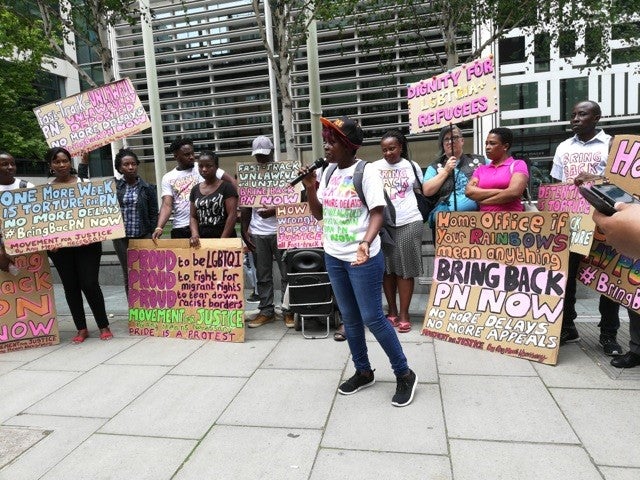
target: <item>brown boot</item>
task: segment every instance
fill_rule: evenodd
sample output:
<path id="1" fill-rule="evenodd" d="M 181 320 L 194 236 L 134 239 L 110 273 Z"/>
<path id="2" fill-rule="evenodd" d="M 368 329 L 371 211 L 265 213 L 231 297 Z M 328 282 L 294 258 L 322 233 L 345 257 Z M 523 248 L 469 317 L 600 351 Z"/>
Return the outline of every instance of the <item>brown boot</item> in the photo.
<path id="1" fill-rule="evenodd" d="M 295 324 L 294 315 L 292 312 L 287 312 L 283 314 L 283 319 L 286 327 L 289 328 L 294 328 Z"/>
<path id="2" fill-rule="evenodd" d="M 249 328 L 256 328 L 266 324 L 269 323 L 273 322 L 275 319 L 275 315 L 268 316 L 264 314 L 260 313 L 251 321 L 246 324 Z"/>

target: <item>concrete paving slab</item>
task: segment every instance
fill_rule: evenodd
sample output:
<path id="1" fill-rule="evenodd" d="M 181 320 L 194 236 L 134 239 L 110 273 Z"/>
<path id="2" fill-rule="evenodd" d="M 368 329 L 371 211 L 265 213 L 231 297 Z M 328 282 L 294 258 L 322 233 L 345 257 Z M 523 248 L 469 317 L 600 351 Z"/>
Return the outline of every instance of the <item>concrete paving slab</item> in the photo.
<path id="1" fill-rule="evenodd" d="M 640 381 L 619 381 L 610 378 L 602 368 L 577 344 L 568 344 L 561 347 L 558 365 L 552 366 L 535 363 L 533 366 L 544 383 L 548 387 L 579 388 L 599 388 L 630 389 L 640 389 Z"/>
<path id="2" fill-rule="evenodd" d="M 401 342 L 406 357 L 410 368 L 415 372 L 418 377 L 420 383 L 434 383 L 438 381 L 438 377 L 433 346 L 432 342 Z M 372 341 L 367 343 L 370 363 L 375 370 L 375 375 L 376 381 L 387 382 L 392 382 L 395 386 L 396 378 L 388 359 L 384 351 L 378 342 L 374 338 Z M 355 368 L 350 356 L 342 377 L 342 381 L 346 380 L 354 374 Z"/>
<path id="3" fill-rule="evenodd" d="M 294 370 L 258 369 L 219 419 L 217 424 L 293 428 L 322 428 L 326 422 L 327 417 L 337 390 L 340 372 L 328 370 Z"/>
<path id="4" fill-rule="evenodd" d="M 312 340 L 296 335 L 286 335 L 264 361 L 261 368 L 316 369 L 324 370 L 328 369 L 343 370 L 349 355 L 349 349 L 345 342 L 335 342 L 332 337 Z"/>
<path id="5" fill-rule="evenodd" d="M 554 389 L 551 392 L 589 453 L 598 465 L 621 467 L 640 467 L 640 456 L 637 448 L 640 444 L 640 415 L 638 415 L 638 405 L 640 405 L 640 391 L 577 389 Z"/>
<path id="6" fill-rule="evenodd" d="M 12 362 L 7 361 L 3 362 L 0 362 L 0 376 L 17 368 L 18 368 L 26 363 L 27 362 Z"/>
<path id="7" fill-rule="evenodd" d="M 176 475 L 174 480 L 208 479 L 225 480 L 252 479 L 305 480 L 309 478 L 321 435 L 321 430 L 303 429 L 224 426 L 216 425 L 206 436 Z"/>
<path id="8" fill-rule="evenodd" d="M 0 363 L 7 362 L 21 362 L 25 363 L 33 361 L 41 357 L 49 354 L 64 346 L 65 344 L 61 342 L 60 344 L 50 346 L 33 348 L 12 352 L 0 354 Z"/>
<path id="9" fill-rule="evenodd" d="M 453 475 L 456 480 L 500 479 L 519 479 L 552 480 L 565 479 L 602 480 L 598 470 L 584 450 L 580 446 L 501 442 L 474 441 L 464 440 L 451 440 L 451 460 L 453 467 Z"/>
<path id="10" fill-rule="evenodd" d="M 0 424 L 12 417 L 22 412 L 27 408 L 63 386 L 78 377 L 79 373 L 75 372 L 55 372 L 29 371 L 17 369 L 0 376 L 0 390 L 2 397 L 2 401 L 0 401 Z"/>
<path id="11" fill-rule="evenodd" d="M 99 433 L 107 433 L 147 436 L 196 439 L 201 439 L 214 423 L 217 418 L 246 382 L 245 378 L 235 378 L 193 377 L 169 375 L 161 379 L 120 412 L 101 429 Z M 189 407 L 185 408 L 186 403 Z"/>
<path id="12" fill-rule="evenodd" d="M 18 427 L 0 426 L 0 469 L 12 461 L 17 457 L 47 436 L 49 432 L 45 430 Z"/>
<path id="13" fill-rule="evenodd" d="M 68 342 L 61 348 L 56 350 L 45 356 L 28 363 L 23 368 L 28 370 L 87 371 L 109 359 L 140 341 L 140 339 L 129 337 L 115 337 L 111 340 L 107 341 L 103 341 L 98 338 L 91 337 L 80 344 L 73 344 Z"/>
<path id="14" fill-rule="evenodd" d="M 279 342 L 271 340 L 254 340 L 250 342 L 240 343 L 207 342 L 171 370 L 171 374 L 184 375 L 250 377 Z"/>
<path id="15" fill-rule="evenodd" d="M 113 416 L 159 379 L 168 371 L 168 367 L 150 366 L 106 365 L 99 365 L 29 408 L 27 412 L 33 414 L 39 414 L 104 418 Z"/>
<path id="16" fill-rule="evenodd" d="M 601 466 L 600 470 L 606 480 L 637 480 L 640 476 L 640 469 L 628 468 L 602 467 Z"/>
<path id="17" fill-rule="evenodd" d="M 439 374 L 483 375 L 535 376 L 536 372 L 531 365 L 530 361 L 505 355 L 467 347 L 442 341 L 434 341 Z"/>
<path id="18" fill-rule="evenodd" d="M 442 456 L 382 452 L 321 449 L 316 460 L 310 480 L 334 480 L 338 478 L 353 480 L 386 480 L 394 478 L 405 480 L 443 480 L 452 479 L 449 458 Z"/>
<path id="19" fill-rule="evenodd" d="M 391 399 L 395 391 L 395 383 L 377 381 L 374 385 L 352 395 L 338 395 L 325 429 L 325 434 L 322 440 L 322 447 L 339 449 L 430 454 L 447 454 L 447 443 L 439 389 L 437 385 L 419 384 L 416 390 L 414 400 L 409 406 L 400 408 L 391 405 Z"/>
<path id="20" fill-rule="evenodd" d="M 450 438 L 554 443 L 580 443 L 552 397 L 538 377 L 480 377 L 440 375 L 442 396 L 448 433 Z"/>
<path id="21" fill-rule="evenodd" d="M 79 418 L 50 416 L 26 415 L 18 415 L 9 420 L 6 424 L 47 430 L 49 434 L 43 439 L 23 454 L 15 461 L 0 471 L 0 478 L 15 480 L 29 480 L 38 479 L 72 451 L 100 427 L 104 423 L 104 419 Z"/>
<path id="22" fill-rule="evenodd" d="M 203 345 L 206 342 L 198 340 L 186 340 L 170 338 L 146 337 L 131 337 L 140 339 L 140 341 L 106 361 L 107 364 L 158 365 L 175 366 Z"/>
<path id="23" fill-rule="evenodd" d="M 285 326 L 283 321 L 277 318 L 275 321 L 256 328 L 245 327 L 245 342 L 256 340 L 280 340 L 290 329 Z M 249 321 L 245 316 L 245 322 Z"/>
<path id="24" fill-rule="evenodd" d="M 196 441 L 186 440 L 94 434 L 68 456 L 43 476 L 41 480 L 169 480 L 195 445 Z"/>

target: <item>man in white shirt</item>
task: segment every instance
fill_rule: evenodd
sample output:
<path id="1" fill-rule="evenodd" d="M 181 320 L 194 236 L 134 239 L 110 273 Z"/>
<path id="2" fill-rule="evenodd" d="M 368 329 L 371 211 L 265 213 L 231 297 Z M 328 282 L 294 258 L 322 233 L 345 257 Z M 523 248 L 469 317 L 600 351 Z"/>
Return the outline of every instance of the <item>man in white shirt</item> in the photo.
<path id="1" fill-rule="evenodd" d="M 600 105 L 592 101 L 580 101 L 573 107 L 571 123 L 574 136 L 562 142 L 556 149 L 550 176 L 562 182 L 572 182 L 580 175 L 604 175 L 612 137 L 596 127 L 601 115 Z M 577 314 L 575 309 L 576 297 L 577 274 L 582 255 L 570 251 L 568 275 L 564 304 L 563 320 L 560 344 L 576 342 L 581 339 L 574 323 Z M 601 316 L 599 341 L 605 353 L 611 356 L 622 354 L 622 348 L 618 343 L 616 338 L 619 325 L 619 304 L 601 294 L 599 308 Z"/>
<path id="2" fill-rule="evenodd" d="M 277 249 L 277 227 L 276 210 L 275 206 L 268 208 L 243 208 L 241 212 L 242 237 L 250 250 L 256 253 L 255 265 L 256 271 L 258 296 L 260 297 L 259 314 L 251 321 L 246 324 L 250 328 L 256 328 L 275 320 L 273 268 L 273 259 L 275 258 L 282 278 L 281 292 L 285 292 L 287 284 L 286 269 L 282 260 L 284 250 Z M 258 163 L 266 163 L 273 162 L 273 144 L 269 138 L 264 136 L 259 136 L 252 142 L 252 154 Z M 294 320 L 293 313 L 283 308 L 283 317 L 286 326 L 290 328 L 294 327 Z"/>

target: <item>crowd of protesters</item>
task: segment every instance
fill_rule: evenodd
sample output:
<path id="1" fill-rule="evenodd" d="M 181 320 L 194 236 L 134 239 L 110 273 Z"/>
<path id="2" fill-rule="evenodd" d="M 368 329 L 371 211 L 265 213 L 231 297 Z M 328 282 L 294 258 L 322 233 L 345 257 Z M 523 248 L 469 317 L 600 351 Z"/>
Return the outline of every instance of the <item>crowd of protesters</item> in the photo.
<path id="1" fill-rule="evenodd" d="M 347 340 L 356 373 L 339 387 L 339 393 L 347 395 L 374 384 L 374 370 L 369 362 L 364 327 L 368 328 L 385 352 L 398 381 L 392 402 L 396 407 L 410 404 L 418 381 L 414 372 L 410 369 L 397 335 L 411 331 L 410 309 L 415 279 L 423 274 L 422 249 L 424 222 L 432 229 L 441 211 L 523 212 L 522 199 L 530 177 L 527 162 L 512 157 L 513 135 L 508 128 L 494 128 L 486 135 L 484 156 L 465 152 L 463 134 L 457 126 L 443 127 L 438 138 L 439 153 L 424 172 L 410 157 L 407 140 L 400 130 L 388 130 L 380 140 L 381 158 L 367 167 L 357 154 L 363 142 L 363 131 L 355 120 L 345 117 L 332 120 L 322 118 L 325 159 L 329 166 L 317 176 L 304 167 L 300 170 L 312 214 L 326 226 L 323 239 L 326 266 L 343 323 L 336 340 Z M 167 223 L 172 219 L 170 237 L 189 239 L 191 247 L 200 247 L 200 239 L 237 237 L 238 193 L 236 180 L 219 167 L 216 152 L 200 152 L 197 160 L 192 140 L 179 138 L 169 146 L 177 166 L 162 178 L 160 209 L 157 203 L 156 188 L 138 176 L 139 159 L 134 151 L 123 148 L 115 157 L 117 195 L 125 227 L 125 238 L 114 240 L 114 247 L 122 266 L 125 290 L 128 294 L 127 247 L 130 239 L 160 239 Z M 102 247 L 100 242 L 82 246 L 55 249 L 47 252 L 59 274 L 77 332 L 71 341 L 82 344 L 89 335 L 82 298 L 83 293 L 98 325 L 100 340 L 112 339 L 98 276 Z M 277 248 L 275 208 L 242 208 L 240 214 L 240 233 L 255 264 L 255 292 L 259 301 L 258 314 L 246 324 L 253 329 L 274 321 L 275 317 L 273 262 L 279 265 L 282 295 L 287 290 L 287 274 L 282 259 L 284 252 Z M 571 121 L 574 136 L 558 145 L 551 174 L 557 181 L 581 183 L 604 173 L 612 137 L 596 127 L 601 115 L 599 104 L 587 100 L 574 105 Z M 600 299 L 600 344 L 615 367 L 626 368 L 640 365 L 640 315 L 629 308 L 631 336 L 630 350 L 626 355 L 617 341 L 619 304 L 603 295 Z M 637 206 L 621 205 L 612 217 L 596 213 L 593 218 L 617 249 L 640 257 L 640 236 L 627 234 L 626 228 L 640 231 Z M 46 153 L 52 184 L 82 182 L 89 176 L 88 157 L 83 155 L 76 172 L 71 154 L 63 148 L 52 148 Z M 560 344 L 579 341 L 575 308 L 576 277 L 581 256 L 571 252 Z M 8 152 L 0 152 L 0 191 L 34 186 L 16 177 L 16 162 Z M 253 141 L 252 156 L 259 163 L 273 162 L 273 145 L 268 137 L 258 137 Z M 379 232 L 383 229 L 383 211 L 389 202 L 395 210 L 395 223 L 391 230 L 392 244 L 381 243 Z M 0 270 L 11 271 L 13 260 L 5 251 L 0 240 Z M 295 319 L 284 301 L 282 311 L 285 326 L 293 328 Z M 424 215 L 418 206 L 421 195 L 427 198 L 432 210 Z M 331 225 L 338 225 L 350 235 L 331 235 Z M 387 312 L 383 312 L 382 293 L 385 297 Z M 588 159 L 576 165 L 574 158 Z"/>

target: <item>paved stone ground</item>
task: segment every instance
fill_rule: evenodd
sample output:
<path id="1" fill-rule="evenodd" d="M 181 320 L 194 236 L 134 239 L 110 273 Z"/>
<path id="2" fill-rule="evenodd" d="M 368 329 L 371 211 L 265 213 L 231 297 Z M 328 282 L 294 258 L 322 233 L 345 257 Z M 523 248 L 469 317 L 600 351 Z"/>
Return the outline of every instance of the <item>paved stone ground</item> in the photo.
<path id="1" fill-rule="evenodd" d="M 405 352 L 420 381 L 413 404 L 397 409 L 389 403 L 395 389 L 394 377 L 379 345 L 369 336 L 370 355 L 376 370 L 376 385 L 350 396 L 337 395 L 337 385 L 353 373 L 347 346 L 329 339 L 308 340 L 279 322 L 246 331 L 246 343 L 235 344 L 128 336 L 123 292 L 116 287 L 104 288 L 116 338 L 106 343 L 92 337 L 80 346 L 69 343 L 75 328 L 61 304 L 61 345 L 0 355 L 0 480 L 195 479 L 426 479 L 637 480 L 640 476 L 640 414 L 640 380 L 624 371 L 613 379 L 595 359 L 597 348 L 590 339 L 596 325 L 594 298 L 579 299 L 581 342 L 561 347 L 558 366 L 549 366 L 436 341 L 419 335 L 426 295 L 415 298 L 413 331 L 400 336 Z M 621 338 L 628 328 L 626 321 L 621 328 Z"/>

